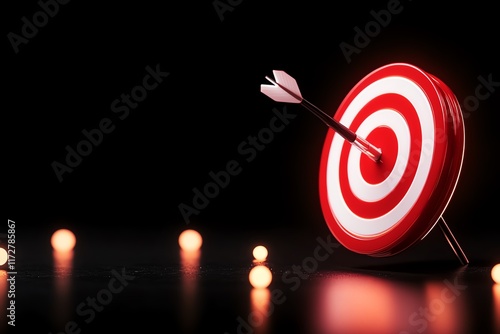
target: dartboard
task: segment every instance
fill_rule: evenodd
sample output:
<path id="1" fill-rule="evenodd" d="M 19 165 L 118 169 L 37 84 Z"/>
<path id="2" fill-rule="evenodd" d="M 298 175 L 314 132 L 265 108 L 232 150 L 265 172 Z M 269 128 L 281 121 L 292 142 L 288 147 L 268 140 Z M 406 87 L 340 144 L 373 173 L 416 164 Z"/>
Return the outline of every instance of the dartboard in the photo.
<path id="1" fill-rule="evenodd" d="M 465 135 L 463 118 L 458 101 L 449 87 L 436 77 L 411 64 L 395 63 L 377 68 L 359 81 L 348 93 L 332 117 L 382 151 L 381 158 L 376 163 L 330 128 L 327 132 L 321 155 L 319 177 L 319 192 L 322 212 L 330 230 L 339 242 L 352 251 L 373 256 L 388 256 L 398 253 L 424 238 L 434 226 L 448 205 L 458 180 L 464 155 Z"/>

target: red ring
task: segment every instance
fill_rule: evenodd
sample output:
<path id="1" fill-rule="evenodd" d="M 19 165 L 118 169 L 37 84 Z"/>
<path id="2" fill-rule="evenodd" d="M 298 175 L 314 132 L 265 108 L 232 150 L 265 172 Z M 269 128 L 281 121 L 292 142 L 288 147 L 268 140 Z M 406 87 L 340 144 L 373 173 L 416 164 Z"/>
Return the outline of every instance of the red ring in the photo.
<path id="1" fill-rule="evenodd" d="M 415 166 L 419 164 L 420 150 L 417 144 L 422 142 L 420 124 L 415 110 L 406 98 L 395 94 L 390 94 L 377 97 L 360 110 L 352 124 L 350 129 L 356 132 L 363 120 L 375 111 L 385 108 L 389 108 L 397 110 L 404 110 L 403 116 L 408 124 L 413 125 L 409 128 L 412 139 L 410 149 L 410 159 L 400 181 L 392 192 L 382 199 L 375 202 L 367 202 L 360 199 L 352 192 L 348 180 L 347 165 L 346 163 L 351 149 L 356 150 L 352 145 L 347 142 L 344 143 L 340 159 L 340 187 L 347 205 L 354 213 L 363 218 L 370 219 L 382 216 L 394 208 L 401 200 L 408 190 L 415 175 L 416 171 Z M 364 164 L 364 171 L 372 175 L 377 174 L 382 177 L 387 173 L 384 169 L 384 162 L 380 163 L 374 163 L 365 155 L 362 156 L 370 161 Z M 396 160 L 396 157 L 390 155 L 392 150 L 385 146 L 394 146 L 398 142 L 386 144 L 380 137 L 379 139 L 371 143 L 382 149 L 384 159 L 392 160 Z M 414 160 L 412 152 L 419 152 Z M 393 103 L 388 104 L 386 100 Z"/>
<path id="2" fill-rule="evenodd" d="M 326 182 L 326 172 L 329 159 L 330 146 L 335 135 L 334 130 L 329 130 L 326 136 L 321 157 L 319 179 L 320 202 L 327 225 L 337 240 L 347 248 L 355 252 L 375 256 L 386 256 L 398 253 L 420 240 L 431 230 L 445 209 L 455 188 L 460 172 L 463 158 L 464 146 L 464 130 L 463 119 L 459 104 L 451 90 L 439 79 L 410 64 L 397 63 L 384 66 L 370 73 L 353 87 L 339 107 L 335 115 L 336 120 L 340 120 L 347 107 L 358 94 L 370 84 L 385 77 L 394 76 L 401 76 L 413 81 L 423 90 L 431 106 L 435 125 L 434 131 L 435 145 L 430 170 L 425 184 L 418 199 L 408 213 L 390 229 L 378 235 L 367 237 L 359 237 L 345 230 L 331 209 L 328 201 L 328 190 Z M 342 149 L 340 169 L 345 173 L 345 161 L 351 145 L 346 142 Z M 357 127 L 363 119 L 363 108 L 352 124 L 353 128 Z M 344 174 L 341 179 L 343 191 L 350 188 Z M 374 209 L 365 214 L 374 215 L 378 211 Z M 345 199 L 351 203 L 354 199 L 349 196 Z M 391 208 L 385 208 L 382 212 Z"/>

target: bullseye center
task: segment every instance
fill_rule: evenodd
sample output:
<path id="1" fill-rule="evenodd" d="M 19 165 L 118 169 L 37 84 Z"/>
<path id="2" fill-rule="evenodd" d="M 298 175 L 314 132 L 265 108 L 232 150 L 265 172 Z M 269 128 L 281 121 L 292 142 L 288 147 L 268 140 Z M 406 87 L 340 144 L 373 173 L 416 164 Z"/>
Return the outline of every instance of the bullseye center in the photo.
<path id="1" fill-rule="evenodd" d="M 381 126 L 374 129 L 365 139 L 374 146 L 380 148 L 382 152 L 381 159 L 380 161 L 376 163 L 367 156 L 362 153 L 360 160 L 360 169 L 362 177 L 367 183 L 374 184 L 378 184 L 384 181 L 389 176 L 395 165 L 398 152 L 398 144 L 396 135 L 393 130 L 386 126 Z"/>

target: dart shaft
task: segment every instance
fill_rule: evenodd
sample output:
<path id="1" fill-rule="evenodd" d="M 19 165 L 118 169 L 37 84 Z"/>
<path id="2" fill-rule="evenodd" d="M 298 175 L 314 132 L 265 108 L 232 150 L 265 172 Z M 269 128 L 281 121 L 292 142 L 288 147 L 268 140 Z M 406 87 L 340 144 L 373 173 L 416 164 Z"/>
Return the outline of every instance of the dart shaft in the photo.
<path id="1" fill-rule="evenodd" d="M 303 99 L 301 103 L 304 107 L 310 111 L 324 122 L 328 126 L 334 130 L 339 134 L 345 139 L 352 143 L 356 140 L 356 134 L 346 127 L 340 123 L 336 121 L 317 107 L 308 101 Z"/>
<path id="2" fill-rule="evenodd" d="M 340 123 L 335 120 L 320 109 L 308 101 L 304 99 L 302 99 L 301 105 L 311 112 L 320 119 L 327 125 L 352 144 L 371 159 L 376 162 L 380 161 L 381 154 L 381 150 L 370 143 L 364 139 L 358 136 L 352 131 Z"/>
<path id="3" fill-rule="evenodd" d="M 374 161 L 376 162 L 380 161 L 381 155 L 381 149 L 376 147 L 364 139 L 358 136 L 357 136 L 355 141 L 351 143 Z"/>

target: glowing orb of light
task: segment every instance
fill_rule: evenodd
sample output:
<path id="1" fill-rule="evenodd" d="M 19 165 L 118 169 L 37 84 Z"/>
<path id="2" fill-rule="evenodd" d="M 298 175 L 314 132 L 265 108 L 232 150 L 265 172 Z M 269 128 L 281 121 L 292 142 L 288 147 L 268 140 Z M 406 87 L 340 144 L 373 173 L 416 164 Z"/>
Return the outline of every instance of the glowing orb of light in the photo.
<path id="1" fill-rule="evenodd" d="M 261 245 L 258 246 L 256 246 L 253 250 L 253 255 L 256 261 L 265 261 L 268 255 L 268 251 L 266 247 Z"/>
<path id="2" fill-rule="evenodd" d="M 492 269 L 491 272 L 491 276 L 494 282 L 498 284 L 500 284 L 500 264 L 496 264 Z"/>
<path id="3" fill-rule="evenodd" d="M 7 261 L 8 257 L 7 251 L 5 249 L 1 248 L 0 249 L 0 266 L 4 265 Z"/>
<path id="4" fill-rule="evenodd" d="M 250 270 L 249 275 L 249 281 L 251 285 L 255 288 L 267 288 L 270 284 L 272 281 L 272 273 L 270 269 L 266 266 L 262 265 L 257 265 Z"/>
<path id="5" fill-rule="evenodd" d="M 202 238 L 200 233 L 192 229 L 189 229 L 185 230 L 179 235 L 178 242 L 182 250 L 187 251 L 195 251 L 200 249 L 203 242 Z"/>
<path id="6" fill-rule="evenodd" d="M 75 246 L 76 242 L 76 238 L 73 232 L 67 229 L 59 229 L 52 234 L 51 240 L 51 244 L 54 250 L 60 252 L 72 251 Z"/>

